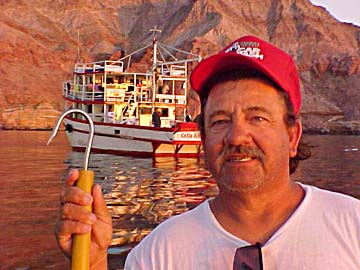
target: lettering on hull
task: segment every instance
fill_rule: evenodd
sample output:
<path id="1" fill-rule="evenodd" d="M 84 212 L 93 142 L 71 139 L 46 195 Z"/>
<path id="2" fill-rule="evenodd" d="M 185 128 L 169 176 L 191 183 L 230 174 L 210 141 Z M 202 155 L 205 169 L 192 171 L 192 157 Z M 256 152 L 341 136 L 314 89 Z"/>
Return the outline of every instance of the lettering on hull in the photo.
<path id="1" fill-rule="evenodd" d="M 174 134 L 174 140 L 201 140 L 200 133 L 201 132 L 192 131 L 194 132 L 178 132 Z"/>

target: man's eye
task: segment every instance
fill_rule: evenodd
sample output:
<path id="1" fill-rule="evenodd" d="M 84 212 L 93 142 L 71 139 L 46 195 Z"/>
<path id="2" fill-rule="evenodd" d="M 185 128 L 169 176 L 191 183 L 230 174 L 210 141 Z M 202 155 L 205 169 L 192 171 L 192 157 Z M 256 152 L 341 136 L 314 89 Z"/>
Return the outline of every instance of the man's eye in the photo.
<path id="1" fill-rule="evenodd" d="M 263 122 L 267 120 L 265 117 L 261 116 L 254 116 L 250 119 L 254 122 Z"/>
<path id="2" fill-rule="evenodd" d="M 223 119 L 219 120 L 216 120 L 211 122 L 211 127 L 219 127 L 224 125 L 228 123 L 230 121 Z"/>
<path id="3" fill-rule="evenodd" d="M 265 118 L 260 116 L 255 116 L 254 119 L 258 121 L 265 121 Z"/>

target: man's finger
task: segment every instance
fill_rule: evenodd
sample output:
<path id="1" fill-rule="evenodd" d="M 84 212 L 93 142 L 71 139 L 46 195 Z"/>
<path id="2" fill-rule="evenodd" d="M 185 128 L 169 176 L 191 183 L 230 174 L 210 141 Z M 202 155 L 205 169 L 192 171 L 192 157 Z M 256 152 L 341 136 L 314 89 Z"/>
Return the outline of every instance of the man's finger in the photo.
<path id="1" fill-rule="evenodd" d="M 66 239 L 71 238 L 71 234 L 82 234 L 90 232 L 92 227 L 91 225 L 71 220 L 62 220 L 58 222 L 58 224 L 56 234 L 57 238 Z"/>
<path id="2" fill-rule="evenodd" d="M 73 186 L 76 181 L 78 180 L 79 176 L 79 170 L 77 169 L 71 168 L 73 169 L 71 169 L 67 172 L 66 181 L 66 185 L 69 186 Z"/>
<path id="3" fill-rule="evenodd" d="M 62 208 L 61 211 L 61 219 L 63 220 L 67 220 L 67 219 L 80 222 L 83 223 L 89 224 L 91 225 L 96 223 L 97 219 L 96 215 L 88 211 L 85 207 L 74 204 L 69 203 L 65 203 Z"/>
<path id="4" fill-rule="evenodd" d="M 71 233 L 68 233 L 60 232 L 64 230 L 60 228 L 64 226 L 64 225 L 62 221 L 58 221 L 56 224 L 55 230 L 55 234 L 57 242 L 60 248 L 62 249 L 66 256 L 70 258 L 71 256 L 72 237 Z"/>
<path id="5" fill-rule="evenodd" d="M 83 205 L 89 205 L 92 203 L 93 199 L 91 195 L 85 192 L 79 188 L 77 187 L 65 187 L 61 190 L 60 195 L 60 200 L 61 204 L 63 204 L 69 202 L 76 204 Z"/>
<path id="6" fill-rule="evenodd" d="M 55 230 L 56 239 L 59 246 L 69 258 L 71 256 L 72 238 L 72 234 L 76 233 L 77 234 L 82 234 L 87 233 L 91 231 L 91 225 L 85 224 L 79 222 L 68 220 L 62 220 L 57 222 Z"/>

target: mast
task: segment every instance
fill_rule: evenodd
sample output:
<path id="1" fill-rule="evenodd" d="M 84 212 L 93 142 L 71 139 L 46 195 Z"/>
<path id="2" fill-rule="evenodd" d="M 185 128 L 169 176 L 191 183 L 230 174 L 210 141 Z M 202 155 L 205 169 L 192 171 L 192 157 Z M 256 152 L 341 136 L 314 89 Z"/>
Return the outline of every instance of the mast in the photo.
<path id="1" fill-rule="evenodd" d="M 155 98 L 157 83 L 157 43 L 157 33 L 161 33 L 161 30 L 156 28 L 158 27 L 156 25 L 155 28 L 149 30 L 152 32 L 153 36 L 153 61 L 152 72 L 153 70 L 152 77 L 153 81 L 152 90 L 153 91 L 152 96 L 152 113 L 154 112 L 154 108 Z"/>

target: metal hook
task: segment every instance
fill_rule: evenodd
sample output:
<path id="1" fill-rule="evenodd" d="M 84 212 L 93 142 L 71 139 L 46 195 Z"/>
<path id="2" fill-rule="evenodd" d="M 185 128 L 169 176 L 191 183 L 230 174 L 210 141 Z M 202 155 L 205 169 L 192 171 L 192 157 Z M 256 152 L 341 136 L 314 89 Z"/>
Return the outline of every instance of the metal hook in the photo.
<path id="1" fill-rule="evenodd" d="M 84 160 L 84 170 L 88 170 L 88 168 L 90 153 L 94 135 L 94 125 L 92 120 L 90 116 L 85 112 L 79 109 L 71 109 L 66 111 L 60 115 L 58 119 L 50 137 L 47 143 L 48 146 L 52 140 L 56 135 L 62 121 L 68 114 L 74 113 L 78 113 L 83 115 L 87 119 L 89 126 L 90 130 L 89 131 L 89 137 L 88 142 L 85 153 Z"/>

